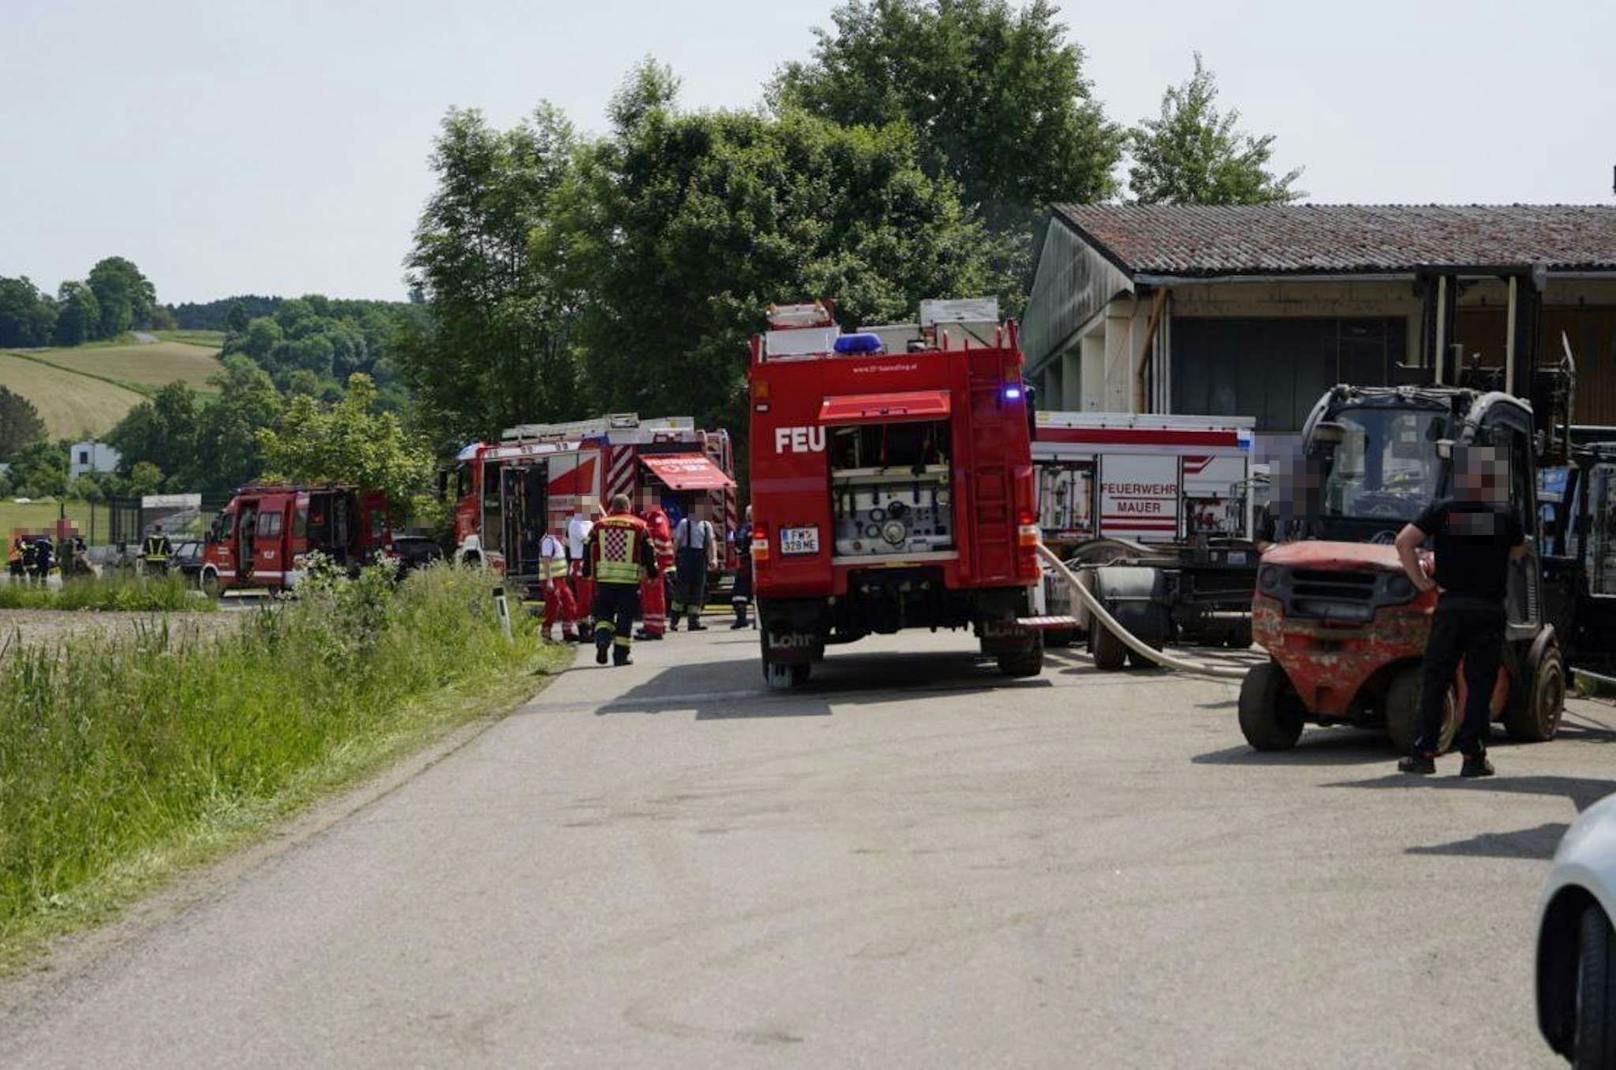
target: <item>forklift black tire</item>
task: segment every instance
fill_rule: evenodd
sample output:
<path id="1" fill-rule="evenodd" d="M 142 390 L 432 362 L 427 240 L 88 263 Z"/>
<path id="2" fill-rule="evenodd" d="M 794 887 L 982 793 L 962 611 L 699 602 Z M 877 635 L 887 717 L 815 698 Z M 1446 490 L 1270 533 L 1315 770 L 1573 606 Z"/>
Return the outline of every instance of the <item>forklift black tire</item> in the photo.
<path id="1" fill-rule="evenodd" d="M 1278 751 L 1293 749 L 1303 732 L 1303 713 L 1284 672 L 1276 663 L 1268 662 L 1251 667 L 1242 683 L 1238 703 L 1238 717 L 1241 730 L 1249 745 L 1259 751 Z"/>
<path id="2" fill-rule="evenodd" d="M 997 662 L 1000 673 L 1011 678 L 1034 677 L 1040 675 L 1043 669 L 1043 644 L 1038 644 L 1028 651 L 1013 653 L 997 654 Z"/>
<path id="3" fill-rule="evenodd" d="M 1551 644 L 1544 651 L 1527 687 L 1526 702 L 1511 704 L 1504 716 L 1505 727 L 1510 739 L 1521 742 L 1545 742 L 1555 737 L 1563 713 L 1566 694 L 1566 677 L 1563 659 L 1558 646 Z"/>
<path id="4" fill-rule="evenodd" d="M 1121 639 L 1096 618 L 1091 624 L 1091 651 L 1096 667 L 1103 671 L 1119 671 L 1124 668 L 1129 650 Z"/>
<path id="5" fill-rule="evenodd" d="M 1405 667 L 1394 677 L 1387 690 L 1384 709 L 1386 726 L 1392 747 L 1399 754 L 1408 754 L 1420 732 L 1423 670 L 1418 664 Z M 1444 718 L 1438 742 L 1438 753 L 1447 753 L 1452 749 L 1462 715 L 1458 705 L 1456 690 L 1450 687 L 1444 698 Z"/>

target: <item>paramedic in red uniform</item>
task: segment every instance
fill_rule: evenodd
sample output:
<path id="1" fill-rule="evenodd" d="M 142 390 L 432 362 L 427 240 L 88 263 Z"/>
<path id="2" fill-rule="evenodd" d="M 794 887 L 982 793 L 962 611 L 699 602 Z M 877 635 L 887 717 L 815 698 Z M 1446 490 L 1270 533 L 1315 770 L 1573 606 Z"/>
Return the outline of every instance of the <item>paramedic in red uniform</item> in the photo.
<path id="1" fill-rule="evenodd" d="M 564 540 L 547 531 L 540 540 L 538 560 L 544 606 L 543 636 L 546 641 L 554 641 L 554 626 L 557 619 L 561 620 L 563 641 L 574 642 L 579 638 L 576 629 L 579 613 L 568 579 L 568 565 Z"/>
<path id="2" fill-rule="evenodd" d="M 649 576 L 642 582 L 641 593 L 642 629 L 635 634 L 635 638 L 645 640 L 662 640 L 667 629 L 667 597 L 663 577 L 673 566 L 674 557 L 671 527 L 667 513 L 646 493 L 640 515 L 647 525 L 649 541 L 655 557 L 658 575 Z"/>
<path id="3" fill-rule="evenodd" d="M 639 590 L 643 577 L 657 575 L 657 566 L 645 523 L 630 512 L 630 499 L 620 493 L 612 498 L 610 512 L 593 526 L 586 542 L 583 564 L 584 573 L 593 580 L 595 595 L 593 614 L 597 664 L 605 665 L 610 647 L 614 666 L 629 665 L 633 623 L 639 611 Z"/>

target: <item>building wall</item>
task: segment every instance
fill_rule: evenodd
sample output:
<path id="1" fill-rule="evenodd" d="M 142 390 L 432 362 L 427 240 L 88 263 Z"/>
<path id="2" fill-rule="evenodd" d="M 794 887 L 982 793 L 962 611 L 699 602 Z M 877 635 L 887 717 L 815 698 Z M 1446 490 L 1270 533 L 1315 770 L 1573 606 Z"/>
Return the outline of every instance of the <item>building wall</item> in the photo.
<path id="1" fill-rule="evenodd" d="M 1113 297 L 1133 290 L 1131 279 L 1063 223 L 1059 217 L 1052 217 L 1046 228 L 1024 322 L 1021 342 L 1030 372 L 1036 375 L 1076 344 L 1079 331 L 1100 317 Z"/>
<path id="2" fill-rule="evenodd" d="M 70 478 L 75 478 L 87 472 L 112 472 L 121 461 L 121 455 L 117 450 L 104 443 L 92 441 L 74 443 L 69 450 Z"/>

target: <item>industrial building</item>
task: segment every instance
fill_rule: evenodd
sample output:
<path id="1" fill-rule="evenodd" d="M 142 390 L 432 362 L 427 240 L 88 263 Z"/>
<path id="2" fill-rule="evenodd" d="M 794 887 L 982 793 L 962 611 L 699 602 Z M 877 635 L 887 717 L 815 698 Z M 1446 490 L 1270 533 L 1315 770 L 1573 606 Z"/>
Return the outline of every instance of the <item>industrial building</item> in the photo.
<path id="1" fill-rule="evenodd" d="M 1261 449 L 1274 437 L 1294 434 L 1317 397 L 1337 381 L 1374 385 L 1430 381 L 1430 354 L 1438 351 L 1497 366 L 1536 334 L 1541 362 L 1556 361 L 1568 344 L 1578 365 L 1577 423 L 1616 424 L 1616 208 L 1605 206 L 1277 206 L 1055 205 L 1039 238 L 1022 342 L 1040 409 L 1253 416 Z M 1445 301 L 1451 315 L 1438 317 L 1432 310 Z"/>

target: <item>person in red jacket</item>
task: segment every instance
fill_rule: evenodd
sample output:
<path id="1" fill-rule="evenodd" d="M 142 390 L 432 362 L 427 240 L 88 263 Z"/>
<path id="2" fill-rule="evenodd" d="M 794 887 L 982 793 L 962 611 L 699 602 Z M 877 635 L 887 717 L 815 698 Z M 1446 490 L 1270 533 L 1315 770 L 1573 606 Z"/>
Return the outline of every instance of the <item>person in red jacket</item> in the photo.
<path id="1" fill-rule="evenodd" d="M 635 638 L 643 640 L 662 640 L 668 627 L 666 590 L 663 576 L 672 568 L 674 556 L 671 527 L 668 516 L 650 493 L 642 492 L 640 515 L 646 524 L 649 540 L 659 575 L 646 577 L 641 584 L 642 629 L 635 633 Z"/>

